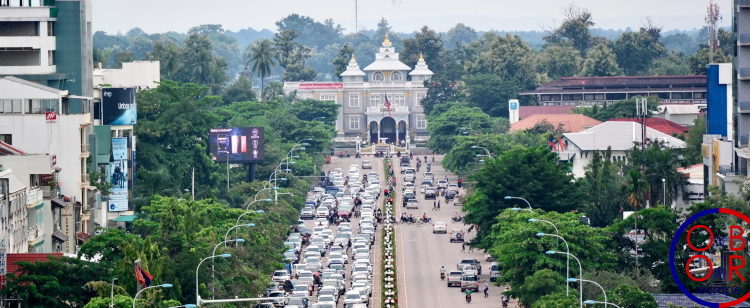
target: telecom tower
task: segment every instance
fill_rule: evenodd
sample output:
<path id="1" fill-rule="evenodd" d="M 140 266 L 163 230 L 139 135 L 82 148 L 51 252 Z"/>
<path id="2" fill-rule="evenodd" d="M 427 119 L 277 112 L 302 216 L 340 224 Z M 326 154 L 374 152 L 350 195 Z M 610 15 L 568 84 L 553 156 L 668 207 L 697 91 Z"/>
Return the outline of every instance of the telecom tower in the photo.
<path id="1" fill-rule="evenodd" d="M 713 53 L 719 46 L 718 33 L 718 29 L 717 22 L 721 20 L 721 16 L 718 5 L 712 0 L 710 0 L 707 10 L 706 21 L 708 30 L 707 33 L 708 37 L 709 57 L 709 63 L 713 63 Z"/>

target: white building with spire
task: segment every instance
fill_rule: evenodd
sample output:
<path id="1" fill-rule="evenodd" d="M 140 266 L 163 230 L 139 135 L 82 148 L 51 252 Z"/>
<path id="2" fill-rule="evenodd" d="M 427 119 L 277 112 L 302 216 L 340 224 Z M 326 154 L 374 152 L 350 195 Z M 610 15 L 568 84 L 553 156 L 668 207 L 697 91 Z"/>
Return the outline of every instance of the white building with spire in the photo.
<path id="1" fill-rule="evenodd" d="M 285 82 L 284 91 L 288 94 L 296 92 L 297 98 L 336 102 L 341 107 L 336 124 L 337 134 L 336 142 L 354 142 L 358 137 L 370 143 L 388 143 L 392 144 L 423 143 L 428 139 L 427 122 L 421 102 L 426 96 L 427 90 L 423 82 L 429 80 L 433 74 L 421 56 L 414 70 L 399 60 L 399 56 L 387 35 L 376 56 L 375 61 L 361 70 L 353 55 L 346 69 L 340 76 L 343 82 Z"/>

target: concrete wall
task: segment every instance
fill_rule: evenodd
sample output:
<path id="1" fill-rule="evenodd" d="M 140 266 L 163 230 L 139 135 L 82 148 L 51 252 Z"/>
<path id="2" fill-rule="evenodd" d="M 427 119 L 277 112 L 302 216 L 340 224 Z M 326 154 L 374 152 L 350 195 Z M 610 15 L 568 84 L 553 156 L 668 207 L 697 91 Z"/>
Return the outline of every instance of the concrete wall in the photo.
<path id="1" fill-rule="evenodd" d="M 27 187 L 32 187 L 30 179 L 30 175 L 35 174 L 52 174 L 54 170 L 52 162 L 54 156 L 50 154 L 30 154 L 28 155 L 10 155 L 0 156 L 0 165 L 4 168 L 9 168 L 13 170 L 19 180 Z"/>
<path id="2" fill-rule="evenodd" d="M 154 88 L 158 87 L 158 82 L 160 82 L 160 61 L 136 61 L 130 62 L 122 63 L 122 69 L 95 69 L 93 72 L 93 85 L 97 87 L 103 84 L 109 84 L 109 87 L 134 87 L 144 89 Z"/>

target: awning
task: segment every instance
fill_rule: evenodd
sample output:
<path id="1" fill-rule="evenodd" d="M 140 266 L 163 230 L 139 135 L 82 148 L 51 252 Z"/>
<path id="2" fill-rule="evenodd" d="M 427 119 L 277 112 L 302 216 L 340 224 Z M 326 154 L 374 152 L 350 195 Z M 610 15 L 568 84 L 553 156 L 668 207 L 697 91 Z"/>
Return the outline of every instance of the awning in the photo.
<path id="1" fill-rule="evenodd" d="M 54 231 L 52 234 L 53 238 L 63 242 L 67 241 L 67 236 L 64 234 L 58 231 Z"/>
<path id="2" fill-rule="evenodd" d="M 134 221 L 137 217 L 137 215 L 123 215 L 119 216 L 112 221 L 116 222 L 130 222 Z"/>

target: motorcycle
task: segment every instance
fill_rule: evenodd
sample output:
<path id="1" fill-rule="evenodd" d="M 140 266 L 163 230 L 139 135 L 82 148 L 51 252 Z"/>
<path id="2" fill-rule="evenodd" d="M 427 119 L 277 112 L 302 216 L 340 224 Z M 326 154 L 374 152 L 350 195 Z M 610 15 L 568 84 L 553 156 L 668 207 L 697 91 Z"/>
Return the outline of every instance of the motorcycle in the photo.
<path id="1" fill-rule="evenodd" d="M 441 272 L 440 275 L 441 280 L 444 280 L 445 278 L 445 273 L 443 272 Z"/>
<path id="2" fill-rule="evenodd" d="M 460 216 L 454 216 L 453 218 L 452 216 L 452 221 L 455 222 L 460 222 L 464 219 Z"/>
<path id="3" fill-rule="evenodd" d="M 471 294 L 466 294 L 466 301 L 467 303 L 471 303 Z"/>

